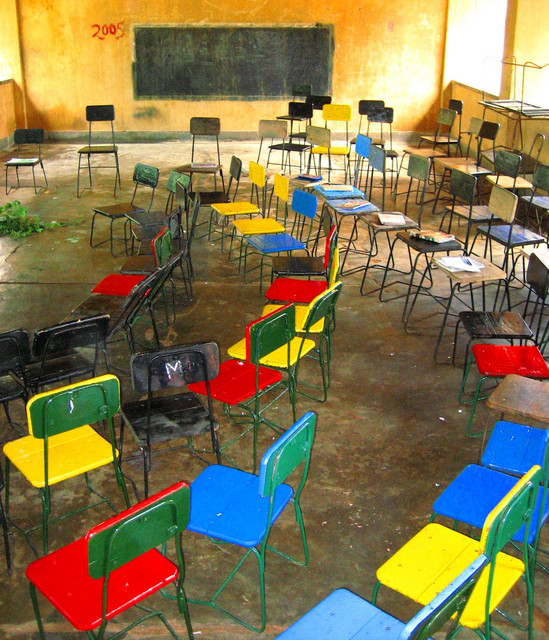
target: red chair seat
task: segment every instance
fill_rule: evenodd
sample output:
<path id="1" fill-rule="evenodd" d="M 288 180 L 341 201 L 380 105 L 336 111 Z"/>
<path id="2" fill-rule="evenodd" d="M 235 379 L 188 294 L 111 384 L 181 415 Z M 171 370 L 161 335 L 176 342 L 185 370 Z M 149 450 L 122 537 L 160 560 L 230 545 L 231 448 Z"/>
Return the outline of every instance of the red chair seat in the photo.
<path id="1" fill-rule="evenodd" d="M 297 278 L 277 278 L 267 290 L 265 295 L 268 300 L 279 301 L 283 302 L 308 304 L 327 289 L 328 284 L 326 280 L 305 280 Z"/>
<path id="2" fill-rule="evenodd" d="M 474 344 L 472 349 L 479 372 L 482 376 L 500 377 L 509 374 L 515 374 L 533 378 L 549 378 L 549 368 L 538 347 L 534 345 L 508 345 L 486 344 Z"/>
<path id="3" fill-rule="evenodd" d="M 213 380 L 209 381 L 211 397 L 219 401 L 234 406 L 256 394 L 256 365 L 236 359 L 221 362 L 218 376 Z M 259 392 L 281 381 L 282 377 L 281 372 L 265 367 L 260 367 L 257 385 Z M 205 382 L 189 384 L 188 389 L 202 395 L 206 395 L 206 387 Z"/>
<path id="4" fill-rule="evenodd" d="M 101 624 L 102 591 L 104 579 L 92 579 L 88 573 L 88 554 L 87 539 L 82 538 L 33 562 L 27 567 L 26 576 L 36 587 L 74 627 L 82 631 L 92 630 Z M 167 559 L 157 549 L 153 549 L 125 564 L 111 574 L 110 581 L 106 618 L 110 619 L 175 580 L 178 574 L 177 566 Z"/>
<path id="5" fill-rule="evenodd" d="M 143 275 L 119 274 L 109 274 L 93 287 L 92 293 L 124 297 L 128 295 L 135 285 L 142 281 L 146 277 Z"/>

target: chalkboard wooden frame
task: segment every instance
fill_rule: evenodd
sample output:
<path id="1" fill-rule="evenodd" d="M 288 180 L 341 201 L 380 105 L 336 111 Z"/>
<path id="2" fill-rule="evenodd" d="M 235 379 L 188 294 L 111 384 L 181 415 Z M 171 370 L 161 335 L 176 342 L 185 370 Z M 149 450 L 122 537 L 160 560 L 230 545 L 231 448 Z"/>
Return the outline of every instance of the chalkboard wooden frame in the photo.
<path id="1" fill-rule="evenodd" d="M 331 94 L 334 45 L 333 25 L 318 24 L 313 26 L 252 26 L 230 25 L 209 26 L 169 25 L 140 25 L 134 27 L 134 48 L 133 83 L 135 99 L 226 100 L 259 100 L 288 99 L 292 94 L 292 84 L 305 81 L 311 84 L 315 94 Z"/>

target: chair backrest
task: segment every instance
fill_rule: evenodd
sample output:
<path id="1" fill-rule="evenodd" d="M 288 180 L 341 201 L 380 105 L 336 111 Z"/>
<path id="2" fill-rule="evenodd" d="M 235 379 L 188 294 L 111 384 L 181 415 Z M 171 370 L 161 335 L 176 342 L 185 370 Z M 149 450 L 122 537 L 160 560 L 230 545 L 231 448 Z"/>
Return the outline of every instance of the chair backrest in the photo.
<path id="1" fill-rule="evenodd" d="M 190 182 L 190 175 L 181 173 L 175 170 L 171 170 L 169 174 L 166 188 L 168 193 L 168 196 L 165 209 L 165 213 L 167 214 L 171 212 L 173 208 L 173 203 L 176 198 L 176 189 L 178 182 L 182 189 L 188 190 Z"/>
<path id="2" fill-rule="evenodd" d="M 490 213 L 491 213 L 497 216 L 503 221 L 510 224 L 513 223 L 515 216 L 518 203 L 518 198 L 516 194 L 495 184 L 492 188 L 490 195 L 488 206 Z"/>
<path id="3" fill-rule="evenodd" d="M 34 334 L 32 349 L 32 355 L 43 360 L 69 352 L 74 349 L 86 347 L 93 347 L 97 349 L 104 344 L 108 333 L 110 318 L 109 314 L 102 314 L 91 317 L 76 319 L 39 329 Z"/>
<path id="4" fill-rule="evenodd" d="M 111 374 L 101 376 L 82 381 L 63 387 L 41 393 L 32 397 L 27 404 L 26 409 L 29 433 L 36 438 L 43 439 L 87 425 L 106 420 L 112 423 L 112 418 L 118 413 L 120 406 L 120 386 L 118 378 Z"/>
<path id="5" fill-rule="evenodd" d="M 133 195 L 131 201 L 133 205 L 139 186 L 147 187 L 151 189 L 151 196 L 147 210 L 150 212 L 159 178 L 159 169 L 151 166 L 140 163 L 137 163 L 134 168 L 133 179 L 135 185 Z"/>
<path id="6" fill-rule="evenodd" d="M 303 464 L 303 468 L 298 488 L 295 493 L 298 498 L 307 477 L 316 424 L 316 414 L 312 412 L 307 412 L 291 427 L 265 452 L 260 464 L 258 478 L 258 492 L 263 497 L 269 496 L 273 497 L 278 486 L 286 480 L 299 466 Z"/>
<path id="7" fill-rule="evenodd" d="M 316 196 L 308 192 L 297 189 L 293 192 L 291 204 L 291 208 L 294 213 L 310 218 L 314 218 L 316 214 L 317 204 L 318 201 Z"/>
<path id="8" fill-rule="evenodd" d="M 324 318 L 324 326 L 326 331 L 329 331 L 332 316 L 340 293 L 342 288 L 342 282 L 338 281 L 316 297 L 308 306 L 303 325 L 304 332 L 308 333 L 313 326 Z"/>
<path id="9" fill-rule="evenodd" d="M 543 351 L 546 335 L 549 329 L 545 312 L 546 308 L 546 299 L 549 292 L 549 269 L 534 251 L 529 257 L 526 278 L 526 282 L 534 296 L 533 308 L 530 312 L 530 294 L 528 295 L 527 302 L 524 312 L 525 318 L 527 315 L 530 326 L 534 333 L 535 341 Z"/>
<path id="10" fill-rule="evenodd" d="M 261 139 L 264 138 L 284 140 L 288 138 L 288 121 L 280 119 L 276 120 L 259 120 L 258 134 Z"/>
<path id="11" fill-rule="evenodd" d="M 450 180 L 449 191 L 451 195 L 470 206 L 472 206 L 476 195 L 477 187 L 477 179 L 475 176 L 454 169 L 451 171 Z"/>
<path id="12" fill-rule="evenodd" d="M 332 287 L 336 282 L 339 275 L 340 264 L 339 255 L 339 249 L 336 242 L 336 245 L 333 250 L 330 254 L 330 262 L 328 274 L 328 287 Z"/>
<path id="13" fill-rule="evenodd" d="M 179 388 L 195 382 L 207 382 L 215 378 L 219 372 L 219 353 L 217 344 L 213 342 L 207 342 L 188 345 L 183 345 L 137 353 L 130 358 L 130 371 L 133 388 L 137 391 L 143 393 L 151 393 L 170 388 Z"/>
<path id="14" fill-rule="evenodd" d="M 540 163 L 539 162 L 534 173 L 532 183 L 534 188 L 533 197 L 538 189 L 544 191 L 549 191 L 549 165 Z"/>
<path id="15" fill-rule="evenodd" d="M 326 236 L 325 250 L 324 257 L 324 267 L 327 271 L 330 265 L 333 258 L 333 253 L 337 247 L 338 237 L 338 232 L 337 225 L 333 225 Z"/>
<path id="16" fill-rule="evenodd" d="M 288 114 L 290 117 L 310 120 L 312 117 L 312 104 L 305 102 L 291 101 L 293 102 L 289 102 L 288 109 Z"/>
<path id="17" fill-rule="evenodd" d="M 279 309 L 248 324 L 245 331 L 246 345 L 246 355 L 247 361 L 257 365 L 263 357 L 275 350 L 285 345 L 289 345 L 290 341 L 295 337 L 295 306 L 292 304 L 287 304 Z"/>
<path id="18" fill-rule="evenodd" d="M 502 149 L 497 149 L 494 158 L 494 170 L 497 174 L 496 179 L 496 184 L 500 175 L 508 176 L 516 180 L 520 172 L 522 157 L 520 154 L 515 153 Z"/>
<path id="19" fill-rule="evenodd" d="M 251 192 L 250 199 L 252 202 L 256 201 L 261 212 L 265 212 L 266 202 L 266 192 L 267 176 L 265 167 L 253 161 L 249 161 L 249 177 L 251 184 Z"/>
<path id="20" fill-rule="evenodd" d="M 306 102 L 312 106 L 313 110 L 318 110 L 322 111 L 323 106 L 326 104 L 331 104 L 332 100 L 332 96 L 326 95 L 315 95 L 311 94 L 306 97 Z"/>
<path id="21" fill-rule="evenodd" d="M 385 106 L 384 100 L 360 100 L 358 104 L 358 111 L 359 115 L 363 116 L 367 116 L 375 110 L 381 108 Z"/>
<path id="22" fill-rule="evenodd" d="M 369 158 L 371 143 L 372 145 L 372 139 L 365 135 L 361 134 L 357 134 L 356 139 L 355 145 L 355 149 L 356 155 L 362 158 L 367 159 Z"/>
<path id="23" fill-rule="evenodd" d="M 386 151 L 382 148 L 371 143 L 369 151 L 369 164 L 372 169 L 385 173 L 386 167 Z"/>
<path id="24" fill-rule="evenodd" d="M 430 165 L 430 158 L 409 154 L 409 159 L 407 171 L 407 174 L 410 178 L 425 182 L 429 179 Z"/>
<path id="25" fill-rule="evenodd" d="M 492 565 L 491 572 L 493 574 L 496 556 L 512 539 L 522 526 L 524 526 L 524 540 L 528 540 L 531 518 L 536 504 L 537 494 L 542 477 L 542 468 L 538 465 L 534 465 L 513 487 L 492 510 L 486 518 L 483 528 L 480 542 L 484 553 L 490 560 Z"/>
<path id="26" fill-rule="evenodd" d="M 392 124 L 394 119 L 394 108 L 384 106 L 382 107 L 371 110 L 367 117 L 369 122 L 374 123 L 388 124 Z"/>
<path id="27" fill-rule="evenodd" d="M 314 125 L 308 125 L 306 128 L 306 138 L 307 142 L 314 146 L 318 146 L 325 147 L 329 149 L 331 145 L 331 130 L 327 128 L 323 127 L 319 127 Z"/>
<path id="28" fill-rule="evenodd" d="M 92 122 L 113 122 L 115 118 L 115 114 L 114 105 L 90 105 L 86 106 L 86 120 L 91 123 Z"/>
<path id="29" fill-rule="evenodd" d="M 281 220 L 283 225 L 285 225 L 288 217 L 289 201 L 289 179 L 282 174 L 276 173 L 274 177 L 274 184 L 270 196 L 268 209 L 272 218 L 273 214 L 273 198 L 275 199 L 274 210 L 274 219 L 277 221 Z"/>
<path id="30" fill-rule="evenodd" d="M 448 127 L 449 130 L 453 125 L 458 112 L 452 109 L 441 108 L 437 116 L 436 122 L 438 127 Z"/>
<path id="31" fill-rule="evenodd" d="M 159 261 L 163 260 L 164 255 L 163 250 L 163 240 L 164 236 L 169 234 L 171 237 L 171 233 L 167 226 L 157 233 L 157 235 L 151 240 L 152 252 L 154 261 L 156 268 L 162 263 Z M 172 248 L 173 246 L 173 239 L 172 241 Z"/>
<path id="32" fill-rule="evenodd" d="M 350 105 L 342 104 L 331 104 L 325 104 L 322 111 L 323 119 L 327 121 L 333 121 L 350 122 L 352 113 Z"/>
<path id="33" fill-rule="evenodd" d="M 401 632 L 398 640 L 428 640 L 433 634 L 439 630 L 454 617 L 454 624 L 450 631 L 454 629 L 459 622 L 459 616 L 463 610 L 488 560 L 485 555 L 480 555 L 458 576 L 409 621 Z"/>
<path id="34" fill-rule="evenodd" d="M 491 150 L 494 157 L 496 152 L 495 145 L 495 141 L 500 128 L 500 123 L 488 121 L 484 120 L 478 134 L 477 157 L 477 164 L 480 164 L 480 160 L 483 142 L 486 141 L 491 142 Z"/>
<path id="35" fill-rule="evenodd" d="M 40 146 L 44 141 L 44 129 L 38 128 L 29 128 L 25 129 L 16 129 L 14 132 L 14 143 L 19 146 L 28 144 L 31 145 L 38 145 L 38 149 L 40 150 Z"/>
<path id="36" fill-rule="evenodd" d="M 89 530 L 85 537 L 88 550 L 88 573 L 93 580 L 109 576 L 112 571 L 152 549 L 160 546 L 181 533 L 187 526 L 190 515 L 190 486 L 184 482 L 179 482 L 158 493 L 96 526 Z"/>
<path id="37" fill-rule="evenodd" d="M 14 370 L 18 375 L 24 375 L 25 367 L 30 361 L 31 357 L 29 335 L 24 329 L 17 329 L 0 334 L 0 375 L 4 375 Z"/>
<path id="38" fill-rule="evenodd" d="M 193 136 L 208 136 L 217 137 L 220 133 L 220 119 L 216 117 L 192 117 L 190 120 L 190 134 Z"/>
<path id="39" fill-rule="evenodd" d="M 294 101 L 297 97 L 305 98 L 311 95 L 312 89 L 312 85 L 305 83 L 293 83 L 291 86 L 291 91 Z"/>

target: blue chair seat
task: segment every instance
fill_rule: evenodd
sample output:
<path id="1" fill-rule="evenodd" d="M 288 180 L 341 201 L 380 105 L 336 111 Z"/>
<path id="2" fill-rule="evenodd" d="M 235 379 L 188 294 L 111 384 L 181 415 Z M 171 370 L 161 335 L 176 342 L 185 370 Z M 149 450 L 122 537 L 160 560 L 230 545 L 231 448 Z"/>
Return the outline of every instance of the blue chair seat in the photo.
<path id="1" fill-rule="evenodd" d="M 261 497 L 259 490 L 259 477 L 230 467 L 219 465 L 210 465 L 191 483 L 191 511 L 190 520 L 187 528 L 192 531 L 247 548 L 255 546 L 264 538 L 267 526 L 267 515 L 269 507 L 269 496 Z M 275 522 L 280 514 L 293 497 L 293 491 L 290 485 L 280 484 L 275 493 L 271 524 Z"/>
<path id="2" fill-rule="evenodd" d="M 495 425 L 489 440 L 483 453 L 481 462 L 485 467 L 518 475 L 524 475 L 535 463 L 543 467 L 544 454 L 547 443 L 549 431 L 543 429 L 506 421 L 498 421 Z"/>
<path id="3" fill-rule="evenodd" d="M 492 226 L 483 225 L 478 227 L 479 232 L 503 244 L 510 246 L 521 246 L 528 244 L 545 243 L 546 239 L 533 231 L 517 225 L 512 225 L 504 224 Z M 512 226 L 512 232 L 510 238 L 510 232 Z"/>
<path id="4" fill-rule="evenodd" d="M 345 589 L 337 589 L 331 593 L 306 614 L 280 635 L 276 638 L 279 640 L 398 640 L 405 626 L 403 622 L 386 613 L 362 598 Z"/>
<path id="5" fill-rule="evenodd" d="M 518 480 L 513 476 L 478 465 L 472 464 L 465 467 L 436 500 L 433 506 L 434 513 L 462 522 L 481 529 L 488 515 L 492 510 L 512 488 Z M 538 523 L 543 491 L 539 491 L 537 501 L 532 520 L 533 524 L 529 533 L 529 543 L 533 544 L 538 529 L 533 523 Z M 512 539 L 520 544 L 524 538 L 524 525 L 518 531 Z M 546 502 L 540 527 L 549 517 L 549 505 Z"/>
<path id="6" fill-rule="evenodd" d="M 251 236 L 247 236 L 244 238 L 247 243 L 258 251 L 264 254 L 290 251 L 306 249 L 306 244 L 286 233 L 282 233 L 278 234 L 268 234 Z"/>

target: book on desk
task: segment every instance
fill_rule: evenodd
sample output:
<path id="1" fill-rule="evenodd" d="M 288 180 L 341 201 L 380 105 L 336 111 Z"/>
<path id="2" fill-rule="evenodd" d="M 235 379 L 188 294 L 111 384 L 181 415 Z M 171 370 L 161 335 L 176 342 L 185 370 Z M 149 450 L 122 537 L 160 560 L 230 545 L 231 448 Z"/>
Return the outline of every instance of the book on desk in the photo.
<path id="1" fill-rule="evenodd" d="M 425 240 L 439 244 L 455 240 L 455 236 L 451 234 L 441 231 L 437 231 L 425 229 L 412 229 L 408 231 L 409 235 L 413 238 L 417 238 Z"/>

